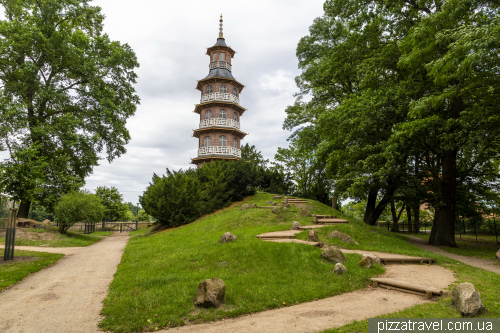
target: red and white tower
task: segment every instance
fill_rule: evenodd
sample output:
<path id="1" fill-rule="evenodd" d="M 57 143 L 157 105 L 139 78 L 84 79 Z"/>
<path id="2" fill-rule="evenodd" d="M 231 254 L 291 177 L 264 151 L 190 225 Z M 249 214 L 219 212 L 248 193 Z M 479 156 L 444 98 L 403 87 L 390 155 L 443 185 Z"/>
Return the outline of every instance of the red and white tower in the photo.
<path id="1" fill-rule="evenodd" d="M 201 103 L 196 105 L 194 112 L 200 115 L 199 129 L 194 130 L 193 136 L 199 139 L 198 157 L 192 159 L 191 163 L 201 167 L 203 163 L 215 160 L 235 160 L 241 158 L 240 142 L 247 134 L 240 130 L 240 118 L 246 109 L 240 106 L 240 94 L 244 86 L 235 79 L 232 74 L 232 61 L 236 52 L 230 47 L 226 45 L 222 29 L 222 16 L 221 14 L 219 36 L 215 45 L 207 49 L 207 54 L 210 58 L 209 73 L 204 79 L 198 81 L 196 88 L 201 91 Z"/>

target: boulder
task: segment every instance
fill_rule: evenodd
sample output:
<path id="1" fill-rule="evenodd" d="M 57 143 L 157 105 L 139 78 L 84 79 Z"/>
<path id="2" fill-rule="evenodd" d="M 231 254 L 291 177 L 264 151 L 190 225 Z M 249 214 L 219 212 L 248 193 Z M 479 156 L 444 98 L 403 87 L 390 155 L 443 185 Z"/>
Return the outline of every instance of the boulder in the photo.
<path id="1" fill-rule="evenodd" d="M 307 210 L 303 209 L 301 209 L 300 214 L 301 217 L 308 217 L 312 216 Z"/>
<path id="2" fill-rule="evenodd" d="M 292 222 L 291 230 L 299 230 L 299 227 L 302 226 L 299 222 L 295 221 Z"/>
<path id="3" fill-rule="evenodd" d="M 255 203 L 253 203 L 251 207 L 253 208 L 257 208 L 257 204 Z"/>
<path id="4" fill-rule="evenodd" d="M 281 207 L 286 208 L 290 208 L 290 205 L 286 203 L 282 202 L 281 205 Z"/>
<path id="5" fill-rule="evenodd" d="M 359 244 L 348 235 L 344 234 L 338 231 L 334 231 L 327 236 L 330 238 L 337 238 L 344 242 L 349 243 L 353 243 L 357 245 Z"/>
<path id="6" fill-rule="evenodd" d="M 277 204 L 278 203 L 274 201 L 273 203 L 272 201 L 272 205 L 276 206 Z"/>
<path id="7" fill-rule="evenodd" d="M 332 263 L 339 263 L 346 262 L 347 260 L 341 251 L 337 247 L 333 246 L 329 246 L 322 252 L 321 256 L 326 260 Z"/>
<path id="8" fill-rule="evenodd" d="M 274 203 L 271 201 L 266 201 L 265 205 L 266 204 L 272 205 L 270 204 Z"/>
<path id="9" fill-rule="evenodd" d="M 41 223 L 46 224 L 50 224 L 50 220 L 48 219 L 46 219 Z"/>
<path id="10" fill-rule="evenodd" d="M 288 204 L 288 199 L 286 196 L 283 201 L 283 203 Z"/>
<path id="11" fill-rule="evenodd" d="M 358 265 L 362 267 L 371 268 L 376 262 L 376 261 L 372 255 L 363 255 L 362 258 L 362 260 L 358 262 Z"/>
<path id="12" fill-rule="evenodd" d="M 308 233 L 307 241 L 312 242 L 319 242 L 319 240 L 318 236 L 315 231 L 316 230 L 309 230 Z"/>
<path id="13" fill-rule="evenodd" d="M 250 205 L 248 204 L 243 204 L 241 208 L 241 210 L 243 210 L 250 209 Z"/>
<path id="14" fill-rule="evenodd" d="M 362 259 L 367 258 L 365 257 L 369 257 L 372 258 L 375 263 L 381 264 L 381 261 L 379 257 L 375 255 L 371 254 L 362 254 Z"/>
<path id="15" fill-rule="evenodd" d="M 499 262 L 500 260 L 500 249 L 499 249 L 496 254 L 496 258 Z"/>
<path id="16" fill-rule="evenodd" d="M 452 305 L 464 316 L 475 316 L 485 309 L 482 303 L 480 294 L 478 293 L 473 284 L 466 282 L 467 283 L 462 283 L 455 287 L 452 293 L 451 297 L 452 301 Z"/>
<path id="17" fill-rule="evenodd" d="M 194 305 L 202 307 L 219 307 L 223 303 L 226 287 L 224 282 L 220 279 L 216 278 L 208 279 L 201 282 L 198 286 L 195 297 Z"/>
<path id="18" fill-rule="evenodd" d="M 333 272 L 336 274 L 341 275 L 346 272 L 347 272 L 347 268 L 342 264 L 341 263 L 337 263 L 334 268 Z"/>
<path id="19" fill-rule="evenodd" d="M 273 213 L 276 214 L 280 214 L 282 212 L 282 208 L 278 206 L 276 208 L 275 206 L 272 210 Z"/>
<path id="20" fill-rule="evenodd" d="M 221 240 L 220 238 L 221 243 L 226 243 L 231 242 L 237 239 L 237 237 L 229 232 L 226 232 L 221 236 Z"/>
<path id="21" fill-rule="evenodd" d="M 284 198 L 280 195 L 277 195 L 273 196 L 273 199 L 280 199 Z"/>

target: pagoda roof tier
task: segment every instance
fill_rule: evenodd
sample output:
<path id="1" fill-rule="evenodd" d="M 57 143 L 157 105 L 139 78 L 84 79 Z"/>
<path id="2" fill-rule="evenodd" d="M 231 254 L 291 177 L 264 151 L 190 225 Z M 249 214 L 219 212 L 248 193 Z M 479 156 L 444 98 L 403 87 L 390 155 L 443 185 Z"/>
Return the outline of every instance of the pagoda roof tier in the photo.
<path id="1" fill-rule="evenodd" d="M 239 92 L 241 93 L 241 92 L 245 86 L 233 78 L 228 76 L 226 77 L 223 76 L 223 72 L 227 72 L 227 73 L 231 74 L 228 70 L 224 69 L 218 69 L 216 70 L 211 70 L 208 76 L 201 80 L 198 80 L 197 83 L 196 89 L 202 91 L 202 89 L 201 85 L 204 84 L 209 84 L 219 82 L 223 82 L 232 84 L 234 87 L 238 88 Z M 210 75 L 213 74 L 213 76 Z"/>
<path id="2" fill-rule="evenodd" d="M 236 51 L 235 51 L 230 47 L 226 45 L 225 40 L 223 37 L 219 37 L 217 40 L 216 44 L 211 47 L 207 48 L 207 53 L 205 54 L 209 55 L 214 51 L 222 50 L 227 52 L 234 58 Z"/>
<path id="3" fill-rule="evenodd" d="M 207 127 L 195 130 L 193 130 L 193 135 L 191 136 L 198 138 L 202 135 L 207 133 L 214 132 L 228 133 L 237 136 L 241 139 L 243 139 L 249 133 L 245 133 L 239 130 L 234 128 L 222 127 L 213 126 L 211 127 Z"/>
<path id="4" fill-rule="evenodd" d="M 240 158 L 232 156 L 232 155 L 223 156 L 219 155 L 212 155 L 214 156 L 209 156 L 199 157 L 191 159 L 190 165 L 191 164 L 196 164 L 196 165 L 201 163 L 214 161 L 215 160 L 222 160 L 226 161 L 239 160 Z"/>
<path id="5" fill-rule="evenodd" d="M 220 107 L 230 107 L 236 111 L 238 111 L 241 115 L 248 109 L 246 109 L 235 103 L 232 103 L 220 101 L 212 101 L 200 104 L 195 104 L 195 109 L 193 112 L 200 114 L 201 113 L 201 109 L 205 107 L 210 107 L 210 108 L 219 106 Z"/>

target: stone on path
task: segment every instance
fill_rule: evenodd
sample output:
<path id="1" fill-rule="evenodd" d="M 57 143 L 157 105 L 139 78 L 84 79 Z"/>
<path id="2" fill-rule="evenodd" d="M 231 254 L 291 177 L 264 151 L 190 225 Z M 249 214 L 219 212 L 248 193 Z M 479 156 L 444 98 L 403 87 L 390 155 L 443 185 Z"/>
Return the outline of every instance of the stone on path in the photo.
<path id="1" fill-rule="evenodd" d="M 257 204 L 255 203 L 253 203 L 251 207 L 253 208 L 257 208 Z"/>
<path id="2" fill-rule="evenodd" d="M 194 302 L 194 305 L 202 307 L 219 307 L 223 303 L 226 287 L 225 283 L 221 279 L 217 278 L 213 278 L 211 279 L 207 279 L 201 282 L 198 286 Z"/>
<path id="3" fill-rule="evenodd" d="M 348 235 L 344 234 L 338 231 L 334 231 L 327 236 L 330 238 L 337 238 L 344 242 L 349 243 L 353 243 L 357 245 L 359 244 Z"/>
<path id="4" fill-rule="evenodd" d="M 381 261 L 379 257 L 375 255 L 371 254 L 362 254 L 362 259 L 366 259 L 364 258 L 369 257 L 374 260 L 372 261 L 379 264 L 381 264 Z"/>
<path id="5" fill-rule="evenodd" d="M 308 217 L 312 216 L 307 210 L 303 209 L 300 212 L 300 216 L 303 217 Z"/>
<path id="6" fill-rule="evenodd" d="M 473 284 L 466 282 L 467 283 L 462 283 L 455 287 L 452 293 L 451 297 L 452 301 L 452 305 L 464 316 L 475 316 L 479 314 L 484 309 L 484 305 L 482 303 L 480 294 L 477 291 Z"/>
<path id="7" fill-rule="evenodd" d="M 334 268 L 334 270 L 333 270 L 335 274 L 341 275 L 346 272 L 347 272 L 347 268 L 342 264 L 341 263 L 337 263 Z"/>
<path id="8" fill-rule="evenodd" d="M 347 260 L 343 254 L 338 248 L 334 246 L 330 246 L 323 251 L 321 255 L 324 259 L 332 263 L 339 263 L 346 262 Z"/>
<path id="9" fill-rule="evenodd" d="M 229 232 L 226 232 L 221 236 L 221 240 L 220 238 L 221 243 L 226 243 L 231 242 L 237 239 L 237 237 Z"/>
<path id="10" fill-rule="evenodd" d="M 295 221 L 292 222 L 291 230 L 299 230 L 299 227 L 302 226 L 299 222 Z"/>
<path id="11" fill-rule="evenodd" d="M 500 249 L 499 249 L 496 254 L 496 258 L 499 262 L 500 260 Z"/>
<path id="12" fill-rule="evenodd" d="M 273 213 L 276 214 L 280 214 L 282 211 L 281 207 L 277 206 L 278 207 L 274 207 L 272 210 Z"/>
<path id="13" fill-rule="evenodd" d="M 241 210 L 243 210 L 250 209 L 250 205 L 248 204 L 243 204 L 241 208 Z"/>
<path id="14" fill-rule="evenodd" d="M 307 241 L 312 242 L 319 242 L 319 238 L 315 231 L 316 230 L 309 230 L 308 233 Z"/>

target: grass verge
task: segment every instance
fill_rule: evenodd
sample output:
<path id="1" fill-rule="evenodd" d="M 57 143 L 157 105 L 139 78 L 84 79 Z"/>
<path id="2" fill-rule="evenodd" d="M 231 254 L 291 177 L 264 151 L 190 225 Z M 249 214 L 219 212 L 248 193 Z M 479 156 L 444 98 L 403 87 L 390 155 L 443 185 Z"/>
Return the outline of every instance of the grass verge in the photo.
<path id="1" fill-rule="evenodd" d="M 18 282 L 27 276 L 40 270 L 54 263 L 64 256 L 63 254 L 58 254 L 38 252 L 15 250 L 14 257 L 25 256 L 38 258 L 38 260 L 0 264 L 0 291 Z"/>
<path id="2" fill-rule="evenodd" d="M 113 232 L 97 232 L 90 234 L 84 234 L 70 231 L 64 235 L 59 233 L 55 227 L 50 226 L 46 226 L 47 229 L 43 229 L 19 228 L 16 231 L 16 236 L 15 245 L 20 246 L 38 246 L 47 244 L 51 247 L 84 247 L 93 244 L 106 236 L 113 234 Z M 0 238 L 0 244 L 5 245 L 5 234 L 3 234 L 3 238 Z M 33 239 L 25 239 L 28 237 Z"/>
<path id="3" fill-rule="evenodd" d="M 265 232 L 289 229 L 292 221 L 299 221 L 303 224 L 310 223 L 311 217 L 301 217 L 297 206 L 277 216 L 267 209 L 240 210 L 242 204 L 201 218 L 189 225 L 173 230 L 167 230 L 153 235 L 132 237 L 128 244 L 104 305 L 103 313 L 105 318 L 100 325 L 101 329 L 119 332 L 132 332 L 177 326 L 190 322 L 203 322 L 292 305 L 359 289 L 368 286 L 369 278 L 383 273 L 383 268 L 379 266 L 369 269 L 360 268 L 357 263 L 362 256 L 355 254 L 346 254 L 348 273 L 342 276 L 333 275 L 333 265 L 322 261 L 319 248 L 290 243 L 275 243 L 258 240 L 255 235 Z M 218 309 L 198 309 L 193 304 L 194 295 L 198 284 L 206 278 L 219 277 L 226 283 L 225 305 Z M 310 210 L 317 213 L 333 213 L 332 209 L 324 205 L 311 201 Z M 258 194 L 244 203 L 263 205 L 272 195 Z M 220 236 L 228 230 L 239 238 L 232 243 L 220 244 Z"/>

